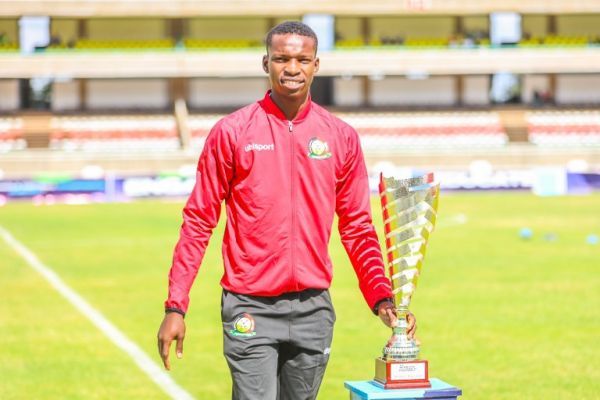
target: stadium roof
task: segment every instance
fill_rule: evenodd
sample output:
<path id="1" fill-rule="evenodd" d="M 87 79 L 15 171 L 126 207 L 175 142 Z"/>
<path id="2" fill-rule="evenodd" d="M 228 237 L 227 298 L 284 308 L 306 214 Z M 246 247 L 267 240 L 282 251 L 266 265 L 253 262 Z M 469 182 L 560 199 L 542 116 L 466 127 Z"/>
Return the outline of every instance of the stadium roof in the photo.
<path id="1" fill-rule="evenodd" d="M 561 1 L 515 0 L 380 0 L 367 1 L 360 0 L 323 0 L 317 1 L 277 0 L 90 0 L 5 0 L 0 3 L 0 16 L 42 15 L 80 17 L 103 17 L 150 16 L 173 17 L 230 16 L 280 16 L 301 15 L 309 13 L 327 13 L 337 15 L 358 15 L 447 14 L 486 14 L 496 11 L 512 11 L 521 13 L 556 14 L 583 13 L 600 13 L 600 1 L 596 0 Z"/>

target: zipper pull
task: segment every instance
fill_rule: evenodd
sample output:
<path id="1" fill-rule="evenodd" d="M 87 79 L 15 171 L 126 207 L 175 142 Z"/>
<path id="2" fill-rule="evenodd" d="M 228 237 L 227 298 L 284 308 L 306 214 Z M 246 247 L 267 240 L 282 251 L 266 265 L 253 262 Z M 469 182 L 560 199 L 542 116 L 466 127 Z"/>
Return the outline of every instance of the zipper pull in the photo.
<path id="1" fill-rule="evenodd" d="M 288 121 L 289 132 L 292 132 L 293 130 L 293 125 L 292 121 Z"/>

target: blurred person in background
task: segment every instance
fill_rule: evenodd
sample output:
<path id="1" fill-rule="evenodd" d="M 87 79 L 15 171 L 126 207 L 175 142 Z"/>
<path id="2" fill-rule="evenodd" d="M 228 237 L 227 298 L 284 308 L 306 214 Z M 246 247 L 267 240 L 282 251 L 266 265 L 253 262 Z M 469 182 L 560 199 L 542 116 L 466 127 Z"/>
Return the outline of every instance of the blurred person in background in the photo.
<path id="1" fill-rule="evenodd" d="M 285 22 L 271 29 L 266 38 L 267 53 L 261 63 L 269 79 L 271 88 L 262 99 L 223 118 L 211 129 L 198 163 L 196 184 L 183 210 L 183 221 L 169 276 L 169 293 L 165 305 L 165 315 L 158 333 L 158 350 L 166 369 L 170 369 L 169 353 L 171 344 L 175 340 L 177 357 L 182 358 L 185 333 L 184 317 L 188 309 L 190 288 L 196 276 L 212 231 L 218 222 L 222 201 L 226 204 L 227 221 L 222 246 L 224 265 L 222 304 L 221 310 L 225 355 L 233 380 L 232 399 L 315 399 L 329 358 L 335 315 L 328 290 L 332 277 L 332 266 L 327 250 L 334 214 L 338 215 L 340 236 L 358 278 L 360 289 L 370 309 L 389 327 L 395 326 L 396 318 L 389 279 L 385 275 L 383 261 L 377 236 L 372 223 L 367 172 L 357 132 L 311 100 L 310 87 L 319 65 L 317 54 L 318 39 L 310 27 L 299 22 Z M 409 336 L 413 336 L 416 328 L 414 315 L 409 314 Z"/>

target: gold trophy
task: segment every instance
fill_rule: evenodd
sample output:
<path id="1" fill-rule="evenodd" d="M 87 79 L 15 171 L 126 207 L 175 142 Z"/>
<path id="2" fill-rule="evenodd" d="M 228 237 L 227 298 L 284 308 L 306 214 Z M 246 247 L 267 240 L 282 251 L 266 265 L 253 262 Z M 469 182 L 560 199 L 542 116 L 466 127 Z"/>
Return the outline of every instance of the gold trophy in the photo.
<path id="1" fill-rule="evenodd" d="M 427 361 L 418 359 L 419 347 L 415 340 L 408 338 L 406 317 L 411 298 L 414 292 L 421 271 L 429 237 L 435 226 L 440 191 L 439 184 L 434 184 L 433 173 L 424 176 L 407 179 L 384 178 L 381 173 L 379 188 L 383 213 L 387 260 L 398 321 L 397 325 L 393 328 L 393 334 L 384 348 L 382 357 L 376 359 L 375 381 L 383 385 L 385 389 L 416 388 L 430 387 Z"/>

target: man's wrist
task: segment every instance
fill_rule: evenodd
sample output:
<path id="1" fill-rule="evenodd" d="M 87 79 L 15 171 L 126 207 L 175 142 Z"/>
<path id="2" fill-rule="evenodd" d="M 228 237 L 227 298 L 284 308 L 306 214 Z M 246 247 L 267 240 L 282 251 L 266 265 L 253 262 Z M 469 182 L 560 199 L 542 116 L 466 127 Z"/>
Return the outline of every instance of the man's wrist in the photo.
<path id="1" fill-rule="evenodd" d="M 380 305 L 388 302 L 392 304 L 393 304 L 393 299 L 391 298 L 384 298 L 376 302 L 372 310 L 375 315 L 378 315 L 379 313 L 379 307 L 382 306 Z"/>
<path id="2" fill-rule="evenodd" d="M 167 307 L 169 308 L 165 308 L 165 314 L 174 313 L 180 314 L 181 316 L 185 318 L 186 313 L 184 311 L 174 307 Z"/>

